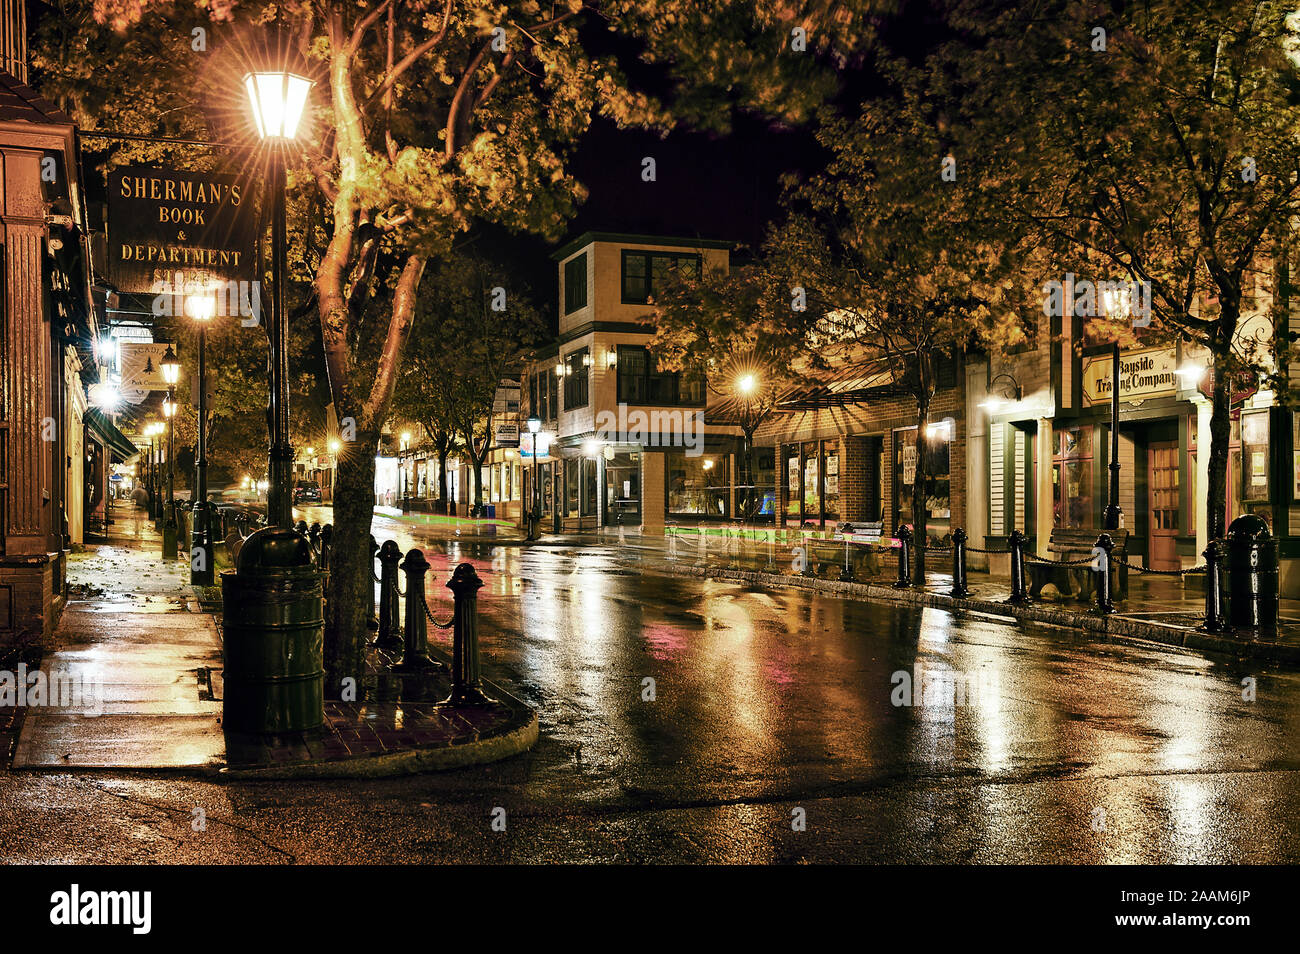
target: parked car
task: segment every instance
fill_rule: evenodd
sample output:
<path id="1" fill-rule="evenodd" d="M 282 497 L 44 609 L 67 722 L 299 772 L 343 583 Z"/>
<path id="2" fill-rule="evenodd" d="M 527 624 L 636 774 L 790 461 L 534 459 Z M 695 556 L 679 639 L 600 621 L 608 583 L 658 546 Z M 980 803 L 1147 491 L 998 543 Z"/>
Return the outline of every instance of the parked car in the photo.
<path id="1" fill-rule="evenodd" d="M 295 483 L 292 500 L 294 504 L 305 503 L 318 503 L 322 501 L 321 489 L 317 481 L 300 480 Z"/>

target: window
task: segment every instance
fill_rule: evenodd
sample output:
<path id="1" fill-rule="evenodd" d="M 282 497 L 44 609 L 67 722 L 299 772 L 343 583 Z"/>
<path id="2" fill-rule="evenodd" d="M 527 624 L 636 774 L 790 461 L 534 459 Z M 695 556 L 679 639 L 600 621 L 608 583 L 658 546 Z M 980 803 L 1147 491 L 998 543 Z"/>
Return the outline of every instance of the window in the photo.
<path id="1" fill-rule="evenodd" d="M 924 461 L 926 477 L 922 490 L 927 516 L 927 526 L 950 519 L 950 447 L 954 434 L 951 422 L 943 421 L 929 424 L 919 452 L 925 454 Z M 903 525 L 914 526 L 912 503 L 918 460 L 917 427 L 894 431 L 894 489 L 895 529 Z"/>
<path id="2" fill-rule="evenodd" d="M 691 278 L 698 278 L 701 268 L 701 257 L 697 254 L 663 253 L 624 250 L 622 254 L 622 303 L 627 304 L 646 304 L 665 286 L 670 276 L 679 273 Z"/>
<path id="3" fill-rule="evenodd" d="M 554 420 L 558 412 L 558 379 L 554 372 L 553 366 L 548 365 L 546 370 L 533 373 L 530 377 L 529 389 L 530 413 L 535 415 L 542 421 Z"/>
<path id="4" fill-rule="evenodd" d="M 1059 434 L 1053 462 L 1054 526 L 1064 528 L 1090 528 L 1094 526 L 1093 507 L 1093 427 L 1064 428 Z"/>
<path id="5" fill-rule="evenodd" d="M 569 314 L 586 306 L 587 302 L 587 254 L 584 252 L 564 264 L 564 314 Z"/>
<path id="6" fill-rule="evenodd" d="M 705 403 L 704 376 L 696 372 L 660 372 L 655 369 L 653 358 L 643 346 L 620 345 L 617 349 L 617 391 L 619 403 L 664 406 L 699 406 Z"/>
<path id="7" fill-rule="evenodd" d="M 728 514 L 729 479 L 727 472 L 727 457 L 723 455 L 688 456 L 685 451 L 671 451 L 666 454 L 666 466 L 668 481 L 668 510 L 671 515 L 695 515 L 704 517 L 723 518 Z"/>
<path id="8" fill-rule="evenodd" d="M 563 362 L 564 366 L 564 409 L 569 410 L 584 407 L 588 404 L 589 392 L 589 380 L 590 350 L 586 347 L 568 354 Z"/>

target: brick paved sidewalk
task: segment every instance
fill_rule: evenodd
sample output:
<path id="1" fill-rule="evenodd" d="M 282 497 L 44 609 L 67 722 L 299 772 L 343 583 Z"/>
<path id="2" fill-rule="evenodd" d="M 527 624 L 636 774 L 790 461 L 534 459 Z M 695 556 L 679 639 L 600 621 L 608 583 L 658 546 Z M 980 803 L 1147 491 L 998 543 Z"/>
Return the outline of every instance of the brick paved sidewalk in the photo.
<path id="1" fill-rule="evenodd" d="M 268 739 L 229 734 L 222 729 L 222 655 L 217 616 L 201 612 L 188 583 L 188 563 L 161 561 L 157 534 L 143 512 L 118 513 L 112 545 L 90 546 L 68 563 L 71 599 L 58 631 L 58 648 L 45 654 L 41 666 L 48 682 L 53 671 L 74 674 L 81 684 L 95 687 L 94 705 L 34 706 L 26 709 L 12 767 L 31 770 L 78 769 L 157 770 L 338 776 L 396 774 L 492 761 L 527 749 L 537 740 L 537 714 L 500 687 L 485 684 L 485 691 L 503 705 L 489 708 L 441 708 L 435 704 L 451 691 L 444 669 L 412 677 L 386 674 L 388 656 L 372 651 L 374 702 L 327 704 L 325 727 L 318 731 Z M 0 722 L 8 724 L 13 717 L 0 712 Z"/>

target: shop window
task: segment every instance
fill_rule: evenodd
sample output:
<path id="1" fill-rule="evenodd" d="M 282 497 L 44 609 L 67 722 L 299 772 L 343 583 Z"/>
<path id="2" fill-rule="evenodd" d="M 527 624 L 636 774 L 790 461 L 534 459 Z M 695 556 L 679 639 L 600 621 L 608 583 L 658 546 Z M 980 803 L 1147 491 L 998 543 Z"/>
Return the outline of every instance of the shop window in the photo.
<path id="1" fill-rule="evenodd" d="M 694 516 L 724 519 L 728 514 L 729 479 L 727 472 L 727 457 L 723 455 L 688 456 L 684 451 L 673 451 L 666 454 L 668 485 L 668 510 L 670 515 Z"/>
<path id="2" fill-rule="evenodd" d="M 565 510 L 568 516 L 579 516 L 579 475 L 578 460 L 568 460 L 563 467 L 566 504 Z"/>
<path id="3" fill-rule="evenodd" d="M 799 445 L 785 445 L 785 460 L 784 477 L 787 495 L 786 512 L 786 517 L 798 522 L 801 515 L 801 495 L 800 488 L 802 482 Z"/>
<path id="4" fill-rule="evenodd" d="M 913 506 L 913 489 L 920 453 L 925 454 L 924 462 L 926 477 L 921 492 L 927 515 L 927 526 L 946 523 L 951 517 L 950 482 L 950 452 L 954 426 L 950 420 L 927 424 L 925 437 L 918 443 L 918 432 L 916 427 L 894 431 L 894 469 L 893 473 L 895 526 L 914 525 Z"/>
<path id="5" fill-rule="evenodd" d="M 1094 449 L 1094 428 L 1090 426 L 1063 429 L 1057 435 L 1057 442 L 1053 459 L 1054 509 L 1054 526 L 1062 528 L 1090 528 L 1095 527 L 1093 485 Z"/>
<path id="6" fill-rule="evenodd" d="M 802 510 L 804 522 L 817 522 L 820 518 L 819 454 L 817 442 L 805 442 L 803 446 L 802 477 Z"/>
<path id="7" fill-rule="evenodd" d="M 839 488 L 840 470 L 839 440 L 831 440 L 823 442 L 823 454 L 825 473 L 824 479 L 823 510 L 824 517 L 828 521 L 838 520 L 840 513 L 840 492 Z"/>

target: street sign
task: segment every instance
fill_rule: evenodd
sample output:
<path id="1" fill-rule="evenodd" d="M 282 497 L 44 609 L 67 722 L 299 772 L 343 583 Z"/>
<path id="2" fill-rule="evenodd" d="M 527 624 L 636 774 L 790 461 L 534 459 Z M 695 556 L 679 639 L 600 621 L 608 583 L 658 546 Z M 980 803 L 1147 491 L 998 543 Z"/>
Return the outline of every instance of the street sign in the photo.
<path id="1" fill-rule="evenodd" d="M 184 275 L 184 281 L 202 283 L 250 281 L 257 279 L 255 253 L 256 227 L 250 182 L 236 175 L 210 172 L 196 172 L 136 166 L 117 169 L 109 174 L 108 241 L 109 280 L 120 293 L 157 294 L 159 283 L 170 286 L 177 282 L 177 273 Z"/>
<path id="2" fill-rule="evenodd" d="M 119 338 L 118 346 L 120 354 L 121 382 L 119 389 L 124 401 L 133 404 L 140 404 L 151 390 L 166 390 L 167 385 L 163 376 L 161 362 L 168 347 L 167 343 L 134 342 Z"/>

